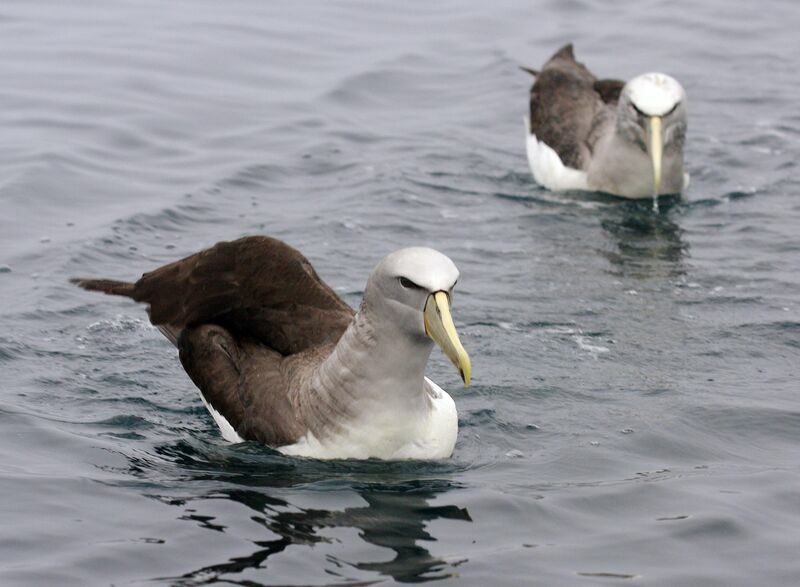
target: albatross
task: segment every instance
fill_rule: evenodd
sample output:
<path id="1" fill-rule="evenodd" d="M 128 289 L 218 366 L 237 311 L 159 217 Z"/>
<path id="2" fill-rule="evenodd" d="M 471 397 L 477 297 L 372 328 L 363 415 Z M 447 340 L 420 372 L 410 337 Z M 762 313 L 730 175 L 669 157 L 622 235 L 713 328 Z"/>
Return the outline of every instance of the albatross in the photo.
<path id="1" fill-rule="evenodd" d="M 426 247 L 405 248 L 389 254 L 371 271 L 359 310 L 355 313 L 319 276 L 302 253 L 276 238 L 253 236 L 225 242 L 149 272 L 134 283 L 104 279 L 71 279 L 84 289 L 122 296 L 147 304 L 150 320 L 178 349 L 181 362 L 227 441 L 258 440 L 288 455 L 318 458 L 441 459 L 452 455 L 459 425 L 453 398 L 423 374 L 435 341 L 458 369 L 465 386 L 470 384 L 471 362 L 458 336 L 449 310 L 459 271 L 446 255 Z"/>
<path id="2" fill-rule="evenodd" d="M 688 176 L 684 171 L 683 151 L 687 125 L 686 93 L 678 81 L 664 73 L 646 73 L 627 82 L 611 79 L 598 79 L 583 64 L 576 61 L 571 43 L 555 53 L 539 71 L 522 67 L 536 78 L 530 92 L 530 116 L 526 123 L 528 161 L 535 180 L 545 188 L 556 191 L 581 190 L 604 192 L 627 198 L 653 198 L 656 204 L 659 195 L 681 193 L 688 185 Z"/>

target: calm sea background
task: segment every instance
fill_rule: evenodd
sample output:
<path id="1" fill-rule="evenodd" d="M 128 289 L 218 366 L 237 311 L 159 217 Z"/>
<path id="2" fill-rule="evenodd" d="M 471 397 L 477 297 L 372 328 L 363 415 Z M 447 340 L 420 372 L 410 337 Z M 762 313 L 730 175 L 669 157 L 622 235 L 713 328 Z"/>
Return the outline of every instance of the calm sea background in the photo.
<path id="1" fill-rule="evenodd" d="M 444 585 L 612 585 L 705 586 L 800 585 L 800 44 L 800 9 L 795 1 L 605 1 L 213 2 L 2 0 L 0 15 L 0 585 L 365 585 L 431 581 Z M 279 237 L 300 249 L 349 304 L 358 304 L 369 271 L 386 253 L 401 246 L 431 245 L 451 256 L 462 270 L 453 316 L 473 360 L 474 385 L 466 390 L 440 351 L 434 353 L 428 374 L 454 395 L 461 419 L 454 458 L 440 463 L 321 462 L 284 458 L 257 444 L 226 445 L 170 346 L 133 302 L 82 292 L 65 281 L 75 275 L 128 279 L 221 240 L 262 233 Z M 517 65 L 539 66 L 561 45 L 573 40 L 578 57 L 600 76 L 629 78 L 656 69 L 680 79 L 689 94 L 688 192 L 655 215 L 650 206 L 597 196 L 554 195 L 533 184 L 525 159 L 523 122 L 530 79 Z"/>

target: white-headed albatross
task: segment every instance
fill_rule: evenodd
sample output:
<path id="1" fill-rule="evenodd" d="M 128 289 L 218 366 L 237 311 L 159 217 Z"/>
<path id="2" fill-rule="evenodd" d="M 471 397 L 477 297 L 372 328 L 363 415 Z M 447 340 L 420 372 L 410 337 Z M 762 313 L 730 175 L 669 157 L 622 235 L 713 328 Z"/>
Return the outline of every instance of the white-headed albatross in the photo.
<path id="1" fill-rule="evenodd" d="M 687 127 L 687 108 L 685 91 L 675 79 L 662 73 L 647 73 L 628 81 L 598 79 L 582 64 L 575 60 L 572 44 L 568 44 L 555 53 L 539 71 L 522 68 L 537 77 L 530 91 L 530 115 L 527 125 L 527 154 L 531 170 L 537 182 L 549 190 L 583 190 L 604 192 L 628 198 L 655 198 L 659 195 L 680 193 L 688 184 L 688 176 L 684 171 L 683 151 Z"/>
<path id="2" fill-rule="evenodd" d="M 423 374 L 435 341 L 458 369 L 466 386 L 471 380 L 471 363 L 457 336 L 450 312 L 452 293 L 460 272 L 447 256 L 428 248 L 406 248 L 390 254 L 377 265 L 369 277 L 360 309 L 356 314 L 316 273 L 304 255 L 278 239 L 260 236 L 222 243 L 143 275 L 136 283 L 89 279 L 70 280 L 85 289 L 123 296 L 148 304 L 150 320 L 178 347 L 181 361 L 227 441 L 257 440 L 286 454 L 318 458 L 442 459 L 451 456 L 457 437 L 457 412 L 452 398 Z"/>

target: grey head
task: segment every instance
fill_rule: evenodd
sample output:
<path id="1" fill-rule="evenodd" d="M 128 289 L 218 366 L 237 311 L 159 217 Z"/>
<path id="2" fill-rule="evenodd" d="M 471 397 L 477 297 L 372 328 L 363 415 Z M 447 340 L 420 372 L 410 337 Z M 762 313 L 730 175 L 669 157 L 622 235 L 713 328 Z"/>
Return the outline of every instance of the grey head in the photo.
<path id="1" fill-rule="evenodd" d="M 678 81 L 664 73 L 646 73 L 635 78 L 626 83 L 621 92 L 617 107 L 617 134 L 640 148 L 649 156 L 653 166 L 654 196 L 662 192 L 662 168 L 666 169 L 670 186 L 683 184 L 683 149 L 687 128 L 687 107 L 685 91 Z"/>
<path id="2" fill-rule="evenodd" d="M 453 290 L 460 273 L 451 259 L 434 249 L 422 247 L 400 249 L 388 255 L 376 266 L 369 277 L 364 296 L 364 309 L 385 328 L 392 328 L 398 335 L 428 346 L 431 340 L 437 343 L 459 371 L 466 386 L 470 383 L 471 371 L 470 360 L 460 341 L 454 326 L 450 310 Z"/>

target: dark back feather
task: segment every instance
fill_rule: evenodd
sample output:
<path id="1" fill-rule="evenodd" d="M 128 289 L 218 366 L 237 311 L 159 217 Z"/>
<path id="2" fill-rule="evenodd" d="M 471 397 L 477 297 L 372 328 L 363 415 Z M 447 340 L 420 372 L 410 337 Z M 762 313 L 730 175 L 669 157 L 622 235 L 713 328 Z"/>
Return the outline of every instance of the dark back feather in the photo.
<path id="1" fill-rule="evenodd" d="M 575 169 L 585 169 L 589 164 L 592 147 L 590 136 L 597 123 L 597 117 L 608 113 L 602 111 L 608 108 L 607 103 L 615 102 L 624 83 L 613 80 L 603 80 L 598 87 L 598 80 L 583 64 L 576 61 L 572 44 L 568 44 L 557 51 L 541 68 L 530 91 L 530 131 L 556 151 L 564 164 Z"/>
<path id="2" fill-rule="evenodd" d="M 620 95 L 625 84 L 625 82 L 621 80 L 611 79 L 596 80 L 593 85 L 594 89 L 598 94 L 603 102 L 614 107 L 618 103 Z"/>
<path id="3" fill-rule="evenodd" d="M 255 236 L 222 243 L 145 274 L 134 284 L 104 280 L 72 280 L 84 288 L 127 297 L 149 304 L 150 321 L 172 335 L 167 338 L 176 338 L 184 328 L 205 324 L 218 324 L 227 329 L 233 336 L 253 338 L 284 355 L 293 354 L 314 346 L 335 342 L 349 325 L 354 312 L 330 287 L 321 280 L 307 259 L 298 251 L 280 240 L 264 236 Z"/>

